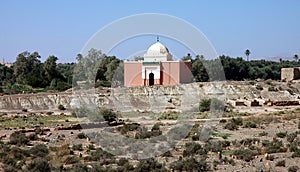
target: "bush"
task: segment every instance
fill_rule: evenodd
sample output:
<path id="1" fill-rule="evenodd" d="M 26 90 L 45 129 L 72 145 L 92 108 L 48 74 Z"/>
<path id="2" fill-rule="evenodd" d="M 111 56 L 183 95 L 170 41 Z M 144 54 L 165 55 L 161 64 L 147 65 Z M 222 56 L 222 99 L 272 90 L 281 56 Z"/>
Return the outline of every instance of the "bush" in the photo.
<path id="1" fill-rule="evenodd" d="M 287 133 L 288 132 L 278 132 L 280 133 L 276 133 L 276 136 L 280 138 L 282 138 L 286 137 Z"/>
<path id="2" fill-rule="evenodd" d="M 29 143 L 29 138 L 23 133 L 17 131 L 13 133 L 10 135 L 10 144 L 21 146 L 19 145 L 25 145 Z"/>
<path id="3" fill-rule="evenodd" d="M 210 110 L 211 100 L 209 99 L 204 99 L 200 101 L 199 106 L 199 111 L 202 112 L 209 111 Z"/>
<path id="4" fill-rule="evenodd" d="M 100 110 L 100 113 L 103 117 L 105 121 L 111 122 L 116 121 L 117 115 L 116 113 L 111 110 L 103 108 L 103 109 Z"/>
<path id="5" fill-rule="evenodd" d="M 288 142 L 291 143 L 294 141 L 297 136 L 297 135 L 296 131 L 295 133 L 288 134 L 286 139 L 287 139 Z"/>
<path id="6" fill-rule="evenodd" d="M 278 161 L 275 165 L 275 166 L 284 167 L 285 167 L 285 160 L 280 160 L 282 161 Z"/>
<path id="7" fill-rule="evenodd" d="M 51 170 L 50 164 L 47 162 L 48 161 L 42 158 L 37 158 L 33 160 L 27 167 L 28 171 L 37 172 L 42 172 L 40 171 L 46 172 L 50 172 Z"/>
<path id="8" fill-rule="evenodd" d="M 213 99 L 202 99 L 199 104 L 199 111 L 202 112 L 208 111 L 211 110 L 219 110 L 223 111 L 225 107 L 224 104 L 224 102 L 216 98 L 211 98 Z"/>
<path id="9" fill-rule="evenodd" d="M 139 128 L 139 124 L 137 123 L 134 123 L 130 124 L 125 124 L 121 127 L 119 127 L 116 129 L 122 133 L 120 134 L 125 134 L 129 131 L 134 131 L 138 129 Z"/>
<path id="10" fill-rule="evenodd" d="M 270 154 L 271 153 L 273 153 L 286 152 L 287 150 L 283 145 L 282 141 L 277 140 L 279 139 L 273 138 L 273 140 L 274 141 L 270 142 L 261 143 L 266 146 L 266 152 Z"/>
<path id="11" fill-rule="evenodd" d="M 247 123 L 246 121 L 245 128 L 257 128 L 257 127 L 256 123 L 255 123 L 248 121 Z"/>
<path id="12" fill-rule="evenodd" d="M 187 159 L 175 161 L 170 164 L 170 169 L 178 171 L 209 171 L 209 166 L 205 160 L 203 159 L 199 161 L 198 161 L 194 158 L 189 158 Z"/>
<path id="13" fill-rule="evenodd" d="M 80 162 L 79 158 L 72 156 L 68 156 L 70 157 L 67 157 L 65 164 L 74 164 Z"/>
<path id="14" fill-rule="evenodd" d="M 234 130 L 238 129 L 238 126 L 242 126 L 243 124 L 243 119 L 241 118 L 232 118 L 225 126 L 224 128 L 230 130 Z"/>
<path id="15" fill-rule="evenodd" d="M 298 147 L 292 155 L 293 159 L 295 157 L 300 157 L 300 149 Z"/>
<path id="16" fill-rule="evenodd" d="M 39 138 L 36 133 L 35 133 L 28 135 L 28 138 L 33 141 L 36 140 L 40 139 Z"/>
<path id="17" fill-rule="evenodd" d="M 259 136 L 267 136 L 268 134 L 268 133 L 264 131 L 260 133 L 259 132 Z"/>
<path id="18" fill-rule="evenodd" d="M 58 107 L 59 110 L 66 110 L 66 108 L 62 105 L 60 104 Z"/>
<path id="19" fill-rule="evenodd" d="M 43 145 L 44 144 L 40 144 L 38 145 L 37 145 L 33 147 L 30 149 L 30 153 L 35 157 L 45 157 L 49 154 L 49 150 L 48 150 L 47 146 Z"/>
<path id="20" fill-rule="evenodd" d="M 193 142 L 189 142 L 185 144 L 185 148 L 186 147 L 184 151 L 183 150 L 183 155 L 184 157 L 191 156 L 196 155 L 194 154 L 203 155 L 207 154 L 207 150 L 204 149 L 200 144 Z"/>
<path id="21" fill-rule="evenodd" d="M 163 166 L 161 163 L 157 162 L 154 158 L 149 158 L 151 159 L 147 159 L 141 160 L 135 169 L 135 171 L 167 171 Z"/>
<path id="22" fill-rule="evenodd" d="M 83 133 L 78 133 L 77 137 L 80 139 L 84 139 L 87 138 L 85 134 Z"/>
<path id="23" fill-rule="evenodd" d="M 300 169 L 299 168 L 298 166 L 291 166 L 289 167 L 288 168 L 288 172 L 296 172 Z"/>
<path id="24" fill-rule="evenodd" d="M 237 149 L 239 150 L 235 150 L 233 153 L 234 155 L 238 157 L 238 158 L 243 160 L 247 162 L 248 162 L 253 159 L 254 156 L 259 154 L 258 153 L 257 151 L 253 151 L 249 149 Z"/>
<path id="25" fill-rule="evenodd" d="M 178 118 L 178 112 L 168 111 L 164 112 L 162 114 L 158 119 L 161 120 L 177 120 Z"/>
<path id="26" fill-rule="evenodd" d="M 83 148 L 82 144 L 76 144 L 78 145 L 73 145 L 73 150 L 75 150 L 82 151 L 83 149 Z"/>

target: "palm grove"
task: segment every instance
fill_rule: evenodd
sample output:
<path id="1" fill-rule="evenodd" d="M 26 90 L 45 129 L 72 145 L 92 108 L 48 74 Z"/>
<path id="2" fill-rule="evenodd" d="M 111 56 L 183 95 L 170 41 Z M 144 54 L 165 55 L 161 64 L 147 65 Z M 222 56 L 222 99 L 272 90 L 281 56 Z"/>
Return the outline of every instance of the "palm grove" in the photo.
<path id="1" fill-rule="evenodd" d="M 0 65 L 0 83 L 1 87 L 0 92 L 8 94 L 53 90 L 62 91 L 71 88 L 73 81 L 78 81 L 72 77 L 80 78 L 75 75 L 86 69 L 75 68 L 75 66 L 82 63 L 86 63 L 85 66 L 92 66 L 93 63 L 95 67 L 95 86 L 110 86 L 114 77 L 117 72 L 121 73 L 120 68 L 122 69 L 122 61 L 115 56 L 107 56 L 100 51 L 95 49 L 91 49 L 86 58 L 79 54 L 76 56 L 77 63 L 61 63 L 57 64 L 58 57 L 54 56 L 50 56 L 43 62 L 40 61 L 41 57 L 38 52 L 31 53 L 26 51 L 18 55 L 14 64 L 11 68 L 4 65 Z M 218 80 L 218 78 L 209 78 L 206 68 L 213 68 L 216 61 L 221 61 L 225 75 L 227 80 L 235 80 L 239 81 L 246 80 L 253 80 L 257 78 L 279 80 L 280 78 L 280 69 L 286 67 L 293 67 L 300 66 L 298 55 L 295 55 L 293 61 L 281 60 L 279 62 L 263 60 L 256 60 L 248 61 L 248 57 L 250 52 L 246 50 L 247 61 L 240 57 L 234 58 L 223 55 L 214 60 L 207 60 L 204 56 L 198 55 L 194 58 L 189 54 L 181 59 L 184 60 L 192 60 L 192 72 L 195 82 L 204 82 L 214 80 Z"/>

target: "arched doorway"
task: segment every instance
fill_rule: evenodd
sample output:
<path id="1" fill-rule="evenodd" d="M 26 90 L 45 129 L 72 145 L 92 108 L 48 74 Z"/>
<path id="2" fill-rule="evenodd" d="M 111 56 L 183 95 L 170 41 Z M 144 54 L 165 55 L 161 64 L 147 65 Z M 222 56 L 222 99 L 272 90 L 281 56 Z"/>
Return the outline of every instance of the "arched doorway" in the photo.
<path id="1" fill-rule="evenodd" d="M 152 85 L 154 85 L 154 74 L 151 72 L 149 75 L 149 83 L 150 87 Z"/>

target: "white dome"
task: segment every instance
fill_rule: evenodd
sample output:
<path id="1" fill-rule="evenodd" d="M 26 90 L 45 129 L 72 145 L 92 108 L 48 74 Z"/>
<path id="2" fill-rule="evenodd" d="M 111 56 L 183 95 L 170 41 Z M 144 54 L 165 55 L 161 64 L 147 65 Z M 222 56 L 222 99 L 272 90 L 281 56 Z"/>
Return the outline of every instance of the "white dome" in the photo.
<path id="1" fill-rule="evenodd" d="M 159 42 L 157 42 L 155 43 L 148 48 L 147 53 L 148 55 L 152 54 L 151 55 L 168 54 L 169 54 L 169 52 L 168 48 Z"/>

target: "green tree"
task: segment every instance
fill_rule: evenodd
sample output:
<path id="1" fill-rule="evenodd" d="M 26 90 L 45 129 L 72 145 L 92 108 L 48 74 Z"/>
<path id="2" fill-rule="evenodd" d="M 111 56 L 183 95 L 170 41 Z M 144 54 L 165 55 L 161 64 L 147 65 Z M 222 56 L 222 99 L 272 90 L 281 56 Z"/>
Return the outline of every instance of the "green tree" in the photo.
<path id="1" fill-rule="evenodd" d="M 203 64 L 204 58 L 205 57 L 201 56 L 197 55 L 194 61 L 192 61 L 192 71 L 191 71 L 193 75 L 196 82 L 205 82 L 209 80 L 209 78 L 205 68 Z"/>
<path id="2" fill-rule="evenodd" d="M 298 54 L 294 54 L 293 59 L 294 57 L 295 61 L 298 61 L 299 57 L 298 58 Z"/>
<path id="3" fill-rule="evenodd" d="M 49 56 L 43 64 L 43 68 L 45 76 L 45 80 L 46 78 L 49 84 L 54 78 L 57 78 L 58 74 L 58 72 L 56 68 L 56 61 L 59 59 L 55 56 Z"/>
<path id="4" fill-rule="evenodd" d="M 16 77 L 16 82 L 20 84 L 31 85 L 29 86 L 38 87 L 44 87 L 48 84 L 45 82 L 42 70 L 42 64 L 40 60 L 40 55 L 36 52 L 30 54 L 30 53 L 26 51 L 20 54 L 19 54 L 14 65 L 14 74 Z"/>

